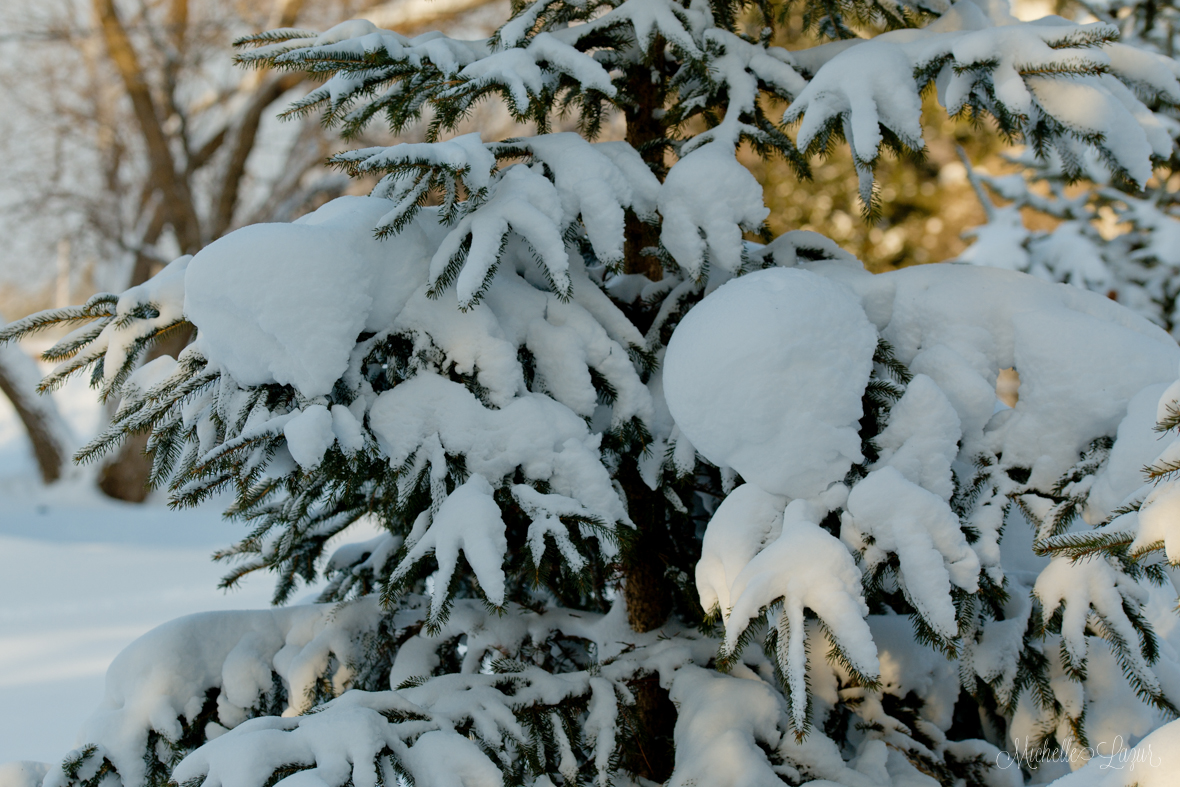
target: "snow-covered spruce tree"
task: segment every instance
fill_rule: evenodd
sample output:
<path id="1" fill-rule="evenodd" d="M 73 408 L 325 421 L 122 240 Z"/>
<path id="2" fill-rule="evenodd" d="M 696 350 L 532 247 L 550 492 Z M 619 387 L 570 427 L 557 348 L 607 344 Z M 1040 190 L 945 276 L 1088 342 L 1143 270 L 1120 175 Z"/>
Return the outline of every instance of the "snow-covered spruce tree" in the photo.
<path id="1" fill-rule="evenodd" d="M 1155 459 L 1154 407 L 1177 373 L 1180 351 L 1163 331 L 1103 297 L 1006 271 L 936 265 L 872 277 L 825 238 L 805 232 L 749 243 L 766 217 L 758 185 L 734 157 L 740 143 L 790 159 L 805 176 L 808 156 L 848 141 L 871 209 L 873 165 L 882 150 L 921 150 L 920 92 L 933 85 L 949 113 L 993 117 L 1003 131 L 1045 149 L 1091 145 L 1117 179 L 1142 185 L 1152 173 L 1151 112 L 1133 99 L 1123 82 L 1176 82 L 1165 61 L 1118 44 L 1108 24 L 1019 23 L 991 4 L 808 3 L 780 5 L 542 0 L 522 5 L 490 41 L 403 36 L 354 21 L 320 35 L 285 29 L 249 39 L 243 62 L 310 71 L 328 80 L 291 111 L 318 111 L 349 135 L 379 115 L 396 131 L 426 117 L 435 141 L 340 153 L 341 168 L 382 177 L 372 196 L 337 199 L 294 223 L 247 226 L 174 263 L 141 287 L 14 323 L 0 340 L 64 322 L 81 326 L 46 354 L 62 362 L 45 387 L 86 369 L 103 397 L 121 400 L 112 425 L 79 455 L 89 460 L 131 433 L 149 431 L 155 478 L 183 506 L 227 490 L 250 533 L 222 556 L 235 563 L 226 583 L 263 568 L 278 574 L 277 602 L 322 571 L 329 581 L 319 604 L 183 618 L 144 636 L 111 665 L 106 699 L 79 735 L 83 745 L 47 774 L 44 787 L 485 785 L 674 784 L 1015 785 L 1023 773 L 999 748 L 1134 741 L 1177 712 L 1180 656 L 1152 624 L 1167 577 L 1158 558 L 1102 541 L 1102 557 L 1071 563 L 1094 525 L 1135 514 L 1142 498 L 1140 468 Z M 497 95 L 538 135 L 501 141 L 448 134 L 487 95 Z M 795 53 L 767 46 L 775 26 L 795 16 L 838 42 Z M 179 357 L 136 362 L 159 337 L 192 325 L 197 338 Z M 1016 409 L 996 404 L 997 370 L 1015 366 L 1022 376 Z M 325 553 L 328 541 L 367 516 L 382 535 Z M 625 120 L 626 141 L 592 141 L 615 113 Z M 573 113 L 583 133 L 543 133 L 561 113 Z"/>
<path id="2" fill-rule="evenodd" d="M 1031 149 L 1010 158 L 1023 172 L 1001 176 L 972 171 L 971 179 L 986 213 L 987 223 L 969 232 L 976 242 L 961 258 L 974 262 L 1029 272 L 1037 276 L 1101 292 L 1144 315 L 1173 334 L 1180 336 L 1180 196 L 1177 192 L 1175 138 L 1180 135 L 1180 115 L 1175 108 L 1180 99 L 1170 80 L 1153 80 L 1146 73 L 1125 83 L 1133 92 L 1131 107 L 1141 99 L 1156 115 L 1143 125 L 1162 167 L 1144 187 L 1111 179 L 1107 164 L 1084 145 L 1061 147 L 1040 158 Z M 1084 6 L 1089 15 L 1120 27 L 1121 41 L 1135 45 L 1135 56 L 1155 59 L 1180 74 L 1180 64 L 1174 59 L 1177 9 L 1151 0 L 1114 0 Z M 1055 227 L 1051 230 L 1030 230 L 1022 212 L 1047 218 Z"/>

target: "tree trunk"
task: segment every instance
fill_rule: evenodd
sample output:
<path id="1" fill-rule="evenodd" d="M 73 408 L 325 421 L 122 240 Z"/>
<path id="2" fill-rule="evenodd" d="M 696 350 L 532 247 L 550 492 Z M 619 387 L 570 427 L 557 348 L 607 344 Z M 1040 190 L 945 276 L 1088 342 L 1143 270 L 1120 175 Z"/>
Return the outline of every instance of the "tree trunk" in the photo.
<path id="1" fill-rule="evenodd" d="M 672 594 L 666 575 L 669 537 L 665 517 L 666 501 L 660 493 L 650 489 L 642 479 L 634 458 L 626 457 L 619 472 L 619 480 L 627 499 L 629 514 L 636 530 L 622 557 L 624 576 L 623 592 L 630 626 L 640 634 L 663 626 L 672 612 Z M 633 740 L 624 759 L 626 768 L 637 775 L 655 782 L 665 782 L 673 771 L 675 752 L 673 736 L 677 710 L 653 673 L 629 683 L 635 698 Z M 666 133 L 658 111 L 664 107 L 666 79 L 652 79 L 652 70 L 662 67 L 664 43 L 658 36 L 649 49 L 651 64 L 636 64 L 628 76 L 637 104 L 625 111 L 626 141 L 636 149 L 661 181 L 665 177 L 664 148 Z M 625 230 L 624 273 L 641 274 L 656 282 L 664 276 L 659 257 L 642 253 L 644 249 L 659 246 L 659 230 L 628 214 Z"/>
<path id="2" fill-rule="evenodd" d="M 668 531 L 664 521 L 666 502 L 661 494 L 650 489 L 642 479 L 633 458 L 625 457 L 618 478 L 628 501 L 629 515 L 636 527 L 633 541 L 626 546 L 623 557 L 625 579 L 623 590 L 630 627 L 640 633 L 655 630 L 666 622 L 672 610 L 672 593 L 666 576 Z M 666 690 L 660 686 L 657 675 L 649 674 L 631 682 L 629 686 L 635 698 L 633 740 L 624 762 L 628 769 L 644 778 L 661 783 L 669 778 L 673 770 L 675 753 L 673 734 L 676 718 L 676 710 Z"/>
<path id="3" fill-rule="evenodd" d="M 635 88 L 636 105 L 625 110 L 626 132 L 625 140 L 638 151 L 651 170 L 662 181 L 666 173 L 664 158 L 664 146 L 666 131 L 658 114 L 666 102 L 664 80 L 652 80 L 651 73 L 661 57 L 654 57 L 652 66 L 641 64 L 633 66 L 628 80 Z M 659 229 L 641 221 L 632 214 L 628 214 L 625 230 L 624 269 L 627 274 L 642 273 L 654 282 L 660 280 L 664 274 L 658 257 L 643 254 L 644 248 L 657 247 L 659 240 Z M 650 51 L 658 54 L 663 52 L 664 46 L 663 38 L 656 36 Z"/>
<path id="4" fill-rule="evenodd" d="M 620 469 L 619 480 L 627 497 L 630 516 L 636 527 L 635 541 L 624 557 L 624 569 L 626 573 L 625 595 L 631 627 L 641 633 L 655 629 L 663 624 L 671 610 L 671 596 L 664 577 L 666 549 L 663 544 L 667 531 L 664 521 L 664 498 L 643 482 L 634 459 L 627 458 Z M 662 59 L 664 43 L 658 35 L 650 46 L 652 65 L 640 63 L 633 66 L 628 76 L 637 103 L 626 110 L 626 141 L 639 152 L 661 181 L 666 173 L 663 160 L 663 144 L 666 132 L 659 114 L 665 103 L 664 80 L 652 79 L 652 71 Z M 643 274 L 655 282 L 662 278 L 662 268 L 657 257 L 642 254 L 642 249 L 658 244 L 658 230 L 629 215 L 626 227 L 624 273 Z"/>
<path id="5" fill-rule="evenodd" d="M 147 483 L 151 468 L 151 460 L 146 454 L 147 434 L 135 434 L 125 440 L 114 455 L 104 462 L 100 469 L 98 483 L 99 489 L 109 497 L 127 502 L 139 503 L 145 500 L 149 491 Z"/>
<path id="6" fill-rule="evenodd" d="M 672 595 L 665 575 L 667 564 L 667 529 L 663 519 L 666 502 L 661 494 L 648 488 L 640 475 L 634 459 L 626 457 L 620 470 L 619 481 L 627 498 L 629 515 L 636 528 L 631 541 L 625 548 L 623 558 L 625 575 L 624 596 L 627 606 L 629 624 L 636 632 L 643 633 L 659 628 L 667 619 L 672 609 Z"/>
<path id="7" fill-rule="evenodd" d="M 59 414 L 51 398 L 38 396 L 35 389 L 41 377 L 33 360 L 14 343 L 0 347 L 0 390 L 12 403 L 29 437 L 42 479 L 46 483 L 52 483 L 60 478 L 69 452 L 69 430 Z"/>

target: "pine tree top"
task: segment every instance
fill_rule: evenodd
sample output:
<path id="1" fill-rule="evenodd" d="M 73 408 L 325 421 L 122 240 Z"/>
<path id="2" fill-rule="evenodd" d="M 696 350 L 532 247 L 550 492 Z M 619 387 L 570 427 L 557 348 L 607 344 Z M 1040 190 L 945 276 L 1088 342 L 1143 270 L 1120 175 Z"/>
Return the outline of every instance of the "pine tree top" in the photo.
<path id="1" fill-rule="evenodd" d="M 1051 18 L 1028 24 L 971 0 L 947 8 L 867 3 L 766 6 L 630 0 L 624 3 L 526 3 L 487 41 L 460 41 L 435 33 L 410 38 L 354 21 L 320 34 L 284 29 L 245 39 L 241 63 L 307 71 L 326 80 L 290 112 L 318 112 L 349 137 L 381 114 L 394 132 L 426 119 L 429 142 L 345 151 L 332 160 L 351 175 L 381 175 L 373 196 L 339 198 L 292 223 L 247 226 L 174 263 L 141 287 L 14 323 L 0 341 L 59 323 L 81 326 L 47 353 L 62 363 L 44 385 L 88 369 L 102 396 L 121 399 L 110 427 L 79 454 L 91 460 L 129 434 L 148 431 L 155 484 L 169 486 L 177 506 L 229 491 L 249 535 L 218 556 L 233 564 L 226 585 L 257 569 L 277 574 L 276 602 L 326 573 L 322 605 L 176 623 L 130 649 L 112 671 L 126 701 L 103 709 L 83 733 L 88 742 L 44 787 L 181 783 L 259 787 L 295 778 L 337 787 L 415 784 L 740 783 L 817 778 L 865 787 L 918 780 L 993 784 L 1000 745 L 1025 732 L 1045 742 L 1109 729 L 1098 673 L 1121 669 L 1119 712 L 1176 715 L 1175 689 L 1155 668 L 1165 654 L 1146 610 L 1170 549 L 1163 516 L 1170 491 L 1149 499 L 1134 472 L 1164 383 L 1174 381 L 1180 351 L 1158 328 L 1103 298 L 1007 272 L 939 265 L 872 276 L 829 241 L 806 232 L 753 244 L 767 215 L 757 180 L 736 158 L 740 145 L 786 156 L 806 176 L 808 158 L 844 140 L 853 152 L 867 213 L 873 206 L 872 170 L 883 151 L 921 152 L 921 93 L 932 87 L 949 114 L 992 118 L 1001 132 L 1058 157 L 1068 178 L 1086 154 L 1128 188 L 1139 188 L 1173 147 L 1154 109 L 1180 103 L 1173 61 L 1116 43 L 1116 26 Z M 452 133 L 476 102 L 493 94 L 538 134 L 506 141 Z M 770 43 L 790 14 L 833 42 L 791 53 Z M 193 326 L 197 337 L 179 356 L 138 364 L 153 341 Z M 377 521 L 381 536 L 328 553 L 328 544 L 363 517 Z M 1015 365 L 1022 378 L 1017 408 L 996 406 L 996 375 Z M 624 116 L 625 140 L 597 139 L 612 113 Z M 580 132 L 548 133 L 562 112 L 575 112 Z M 1166 452 L 1152 467 L 1170 485 L 1176 457 Z"/>

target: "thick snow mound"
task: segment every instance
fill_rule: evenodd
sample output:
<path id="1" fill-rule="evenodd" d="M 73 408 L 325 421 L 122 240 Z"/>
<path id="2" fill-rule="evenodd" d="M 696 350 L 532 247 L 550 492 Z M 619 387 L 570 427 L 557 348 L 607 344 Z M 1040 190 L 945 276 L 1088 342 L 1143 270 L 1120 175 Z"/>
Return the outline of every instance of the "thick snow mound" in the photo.
<path id="1" fill-rule="evenodd" d="M 398 467 L 415 456 L 421 447 L 437 439 L 437 451 L 464 456 L 467 471 L 495 481 L 511 475 L 519 466 L 526 478 L 545 481 L 553 492 L 575 498 L 606 522 L 626 521 L 626 513 L 598 457 L 599 437 L 590 433 L 584 421 L 546 396 L 531 394 L 514 399 L 509 405 L 497 411 L 486 407 L 465 387 L 434 374 L 422 373 L 380 395 L 369 412 L 370 425 L 392 467 Z"/>
<path id="2" fill-rule="evenodd" d="M 877 335 L 856 298 L 842 286 L 801 269 L 767 269 L 732 280 L 716 290 L 691 311 L 678 326 L 667 348 L 663 379 L 668 406 L 681 430 L 705 457 L 716 464 L 731 467 L 767 492 L 793 498 L 814 496 L 845 475 L 853 462 L 863 461 L 856 424 L 862 415 L 861 397 L 870 376 Z"/>
<path id="3" fill-rule="evenodd" d="M 422 227 L 416 222 L 388 243 L 375 239 L 372 229 L 389 208 L 388 200 L 363 197 L 338 198 L 294 223 L 259 224 L 242 228 L 210 244 L 189 262 L 185 279 L 185 315 L 198 329 L 198 347 L 210 361 L 225 368 L 240 385 L 292 384 L 306 397 L 326 395 L 348 366 L 349 355 L 360 332 L 383 330 L 425 279 L 429 247 Z"/>
<path id="4" fill-rule="evenodd" d="M 48 771 L 50 766 L 46 763 L 27 761 L 16 761 L 0 764 L 0 787 L 39 787 Z"/>
<path id="5" fill-rule="evenodd" d="M 961 458 L 967 459 L 989 450 L 1004 457 L 1006 465 L 1032 468 L 1031 486 L 1047 490 L 1078 458 L 1080 452 L 1095 438 L 1115 434 L 1132 398 L 1147 386 L 1174 381 L 1180 354 L 1175 341 L 1157 326 L 1105 297 L 1067 285 L 1046 282 L 1017 272 L 955 264 L 921 265 L 878 275 L 848 272 L 846 268 L 816 262 L 812 269 L 837 279 L 859 294 L 867 313 L 893 348 L 896 357 L 914 373 L 929 376 L 953 405 L 961 422 Z M 1016 408 L 996 414 L 996 377 L 1000 369 L 1014 367 L 1021 378 Z"/>

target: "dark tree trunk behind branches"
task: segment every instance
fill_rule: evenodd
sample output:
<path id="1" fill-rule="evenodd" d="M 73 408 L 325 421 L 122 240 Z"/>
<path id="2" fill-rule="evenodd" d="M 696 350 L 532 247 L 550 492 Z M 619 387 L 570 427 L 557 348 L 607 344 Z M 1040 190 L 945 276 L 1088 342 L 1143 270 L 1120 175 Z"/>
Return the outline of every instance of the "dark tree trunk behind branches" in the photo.
<path id="1" fill-rule="evenodd" d="M 662 494 L 647 488 L 633 460 L 628 459 L 620 471 L 619 480 L 627 498 L 629 514 L 636 527 L 635 539 L 624 549 L 623 562 L 624 580 L 623 589 L 630 625 L 637 632 L 653 631 L 665 623 L 672 611 L 672 600 L 667 577 L 668 533 L 664 511 L 666 504 Z M 627 749 L 626 767 L 638 775 L 655 782 L 664 782 L 670 777 L 674 764 L 673 734 L 677 710 L 654 674 L 635 681 L 631 687 L 634 694 L 634 746 Z M 626 139 L 641 155 L 661 181 L 667 173 L 664 160 L 667 131 L 661 119 L 667 97 L 664 92 L 664 81 L 651 79 L 652 69 L 662 67 L 663 40 L 657 37 L 650 47 L 651 62 L 634 66 L 628 76 L 638 100 L 635 106 L 625 113 Z M 643 274 L 653 281 L 661 280 L 663 272 L 659 257 L 643 252 L 659 245 L 658 229 L 628 214 L 626 227 L 624 271 L 629 274 Z"/>

